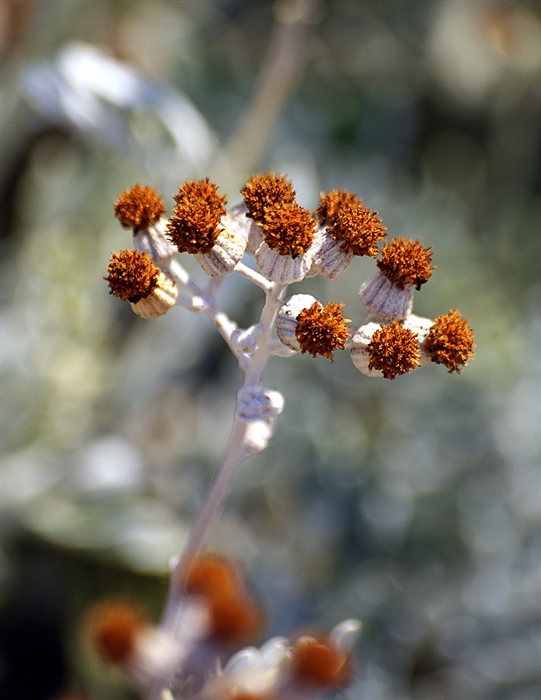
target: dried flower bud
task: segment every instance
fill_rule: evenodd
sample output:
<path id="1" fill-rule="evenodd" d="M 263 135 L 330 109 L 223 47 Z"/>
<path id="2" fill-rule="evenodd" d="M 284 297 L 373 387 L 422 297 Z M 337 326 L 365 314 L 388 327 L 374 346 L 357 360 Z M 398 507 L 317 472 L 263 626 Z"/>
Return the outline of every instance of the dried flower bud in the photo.
<path id="1" fill-rule="evenodd" d="M 420 352 L 418 340 L 414 333 L 402 327 L 397 320 L 388 325 L 381 324 L 380 329 L 374 332 L 366 350 L 370 357 L 369 369 L 380 370 L 385 378 L 393 380 L 396 376 L 404 374 L 419 367 Z"/>
<path id="2" fill-rule="evenodd" d="M 328 638 L 322 637 L 303 636 L 298 639 L 292 649 L 292 671 L 295 681 L 301 685 L 315 688 L 336 689 L 344 686 L 351 679 L 351 663 L 349 654 L 333 645 Z"/>
<path id="3" fill-rule="evenodd" d="M 237 407 L 236 414 L 239 419 L 249 421 L 263 419 L 271 419 L 280 414 L 283 409 L 284 403 L 283 395 L 279 392 L 263 388 L 251 386 L 247 386 L 240 389 L 237 396 Z"/>
<path id="4" fill-rule="evenodd" d="M 145 252 L 141 254 L 137 251 L 132 251 L 124 249 L 118 255 L 113 252 L 107 271 L 109 276 L 105 278 L 109 285 L 110 293 L 121 299 L 135 303 L 141 299 L 149 296 L 158 283 L 159 270 Z"/>
<path id="5" fill-rule="evenodd" d="M 178 292 L 176 283 L 157 268 L 147 254 L 136 251 L 122 250 L 118 255 L 114 252 L 107 270 L 109 274 L 107 278 L 111 294 L 123 300 L 129 300 L 134 312 L 144 318 L 156 318 L 164 314 L 175 305 Z"/>
<path id="6" fill-rule="evenodd" d="M 221 219 L 226 213 L 225 205 L 226 197 L 217 194 L 217 186 L 207 179 L 197 181 L 189 180 L 179 187 L 178 193 L 174 197 L 176 204 L 167 228 L 167 233 L 180 252 L 186 252 L 191 254 L 202 253 L 209 253 L 212 249 L 220 232 L 220 225 Z"/>
<path id="7" fill-rule="evenodd" d="M 263 615 L 260 608 L 247 594 L 234 597 L 225 597 L 212 600 L 210 610 L 210 625 L 212 638 L 226 644 L 233 644 L 254 638 L 262 626 L 263 620 Z"/>
<path id="8" fill-rule="evenodd" d="M 315 210 L 314 215 L 318 218 L 322 225 L 330 225 L 335 221 L 338 211 L 345 206 L 350 206 L 363 203 L 363 199 L 358 199 L 356 195 L 346 190 L 332 190 L 326 194 L 321 192 L 320 197 L 320 206 Z"/>
<path id="9" fill-rule="evenodd" d="M 297 317 L 296 336 L 302 353 L 308 352 L 314 357 L 319 354 L 327 357 L 330 361 L 334 362 L 332 353 L 336 350 L 345 348 L 349 335 L 349 327 L 341 312 L 344 305 L 332 302 L 323 307 L 317 300 L 309 307 L 301 311 Z"/>
<path id="10" fill-rule="evenodd" d="M 406 285 L 413 285 L 418 290 L 431 276 L 434 268 L 431 264 L 432 254 L 430 247 L 423 247 L 419 241 L 406 240 L 401 237 L 392 240 L 390 244 L 383 246 L 377 265 L 384 276 L 400 290 L 405 289 Z"/>
<path id="11" fill-rule="evenodd" d="M 292 205 L 295 201 L 295 193 L 290 182 L 282 175 L 276 175 L 269 173 L 266 175 L 260 174 L 252 176 L 241 191 L 247 208 L 249 212 L 248 216 L 258 223 L 263 225 L 266 221 L 266 217 L 268 210 L 280 207 L 284 205 Z"/>
<path id="12" fill-rule="evenodd" d="M 293 202 L 267 210 L 262 229 L 265 241 L 270 248 L 277 251 L 283 256 L 290 256 L 294 258 L 307 252 L 313 241 L 315 230 L 315 223 L 308 210 Z"/>
<path id="13" fill-rule="evenodd" d="M 365 324 L 359 328 L 352 339 L 351 356 L 353 362 L 357 369 L 367 376 L 381 376 L 390 379 L 420 367 L 420 342 L 416 333 L 405 327 L 397 320 L 388 325 L 371 322 Z"/>
<path id="14" fill-rule="evenodd" d="M 457 310 L 451 310 L 450 312 L 437 318 L 431 328 L 424 344 L 423 349 L 431 358 L 433 362 L 445 365 L 450 373 L 454 371 L 460 374 L 460 367 L 465 365 L 469 359 L 473 358 L 475 343 L 473 332 L 468 325 L 468 320 L 461 317 Z"/>
<path id="15" fill-rule="evenodd" d="M 98 604 L 89 612 L 89 619 L 90 635 L 95 648 L 104 661 L 116 664 L 127 664 L 135 652 L 137 637 L 147 622 L 140 609 L 127 601 L 109 600 Z"/>
<path id="16" fill-rule="evenodd" d="M 129 190 L 125 190 L 117 199 L 114 206 L 114 213 L 116 217 L 124 227 L 133 229 L 135 235 L 139 230 L 148 228 L 157 221 L 165 213 L 166 209 L 165 204 L 154 188 L 137 184 Z"/>
<path id="17" fill-rule="evenodd" d="M 240 574 L 238 568 L 230 561 L 221 555 L 209 553 L 197 557 L 187 565 L 183 583 L 183 588 L 187 594 L 193 594 L 202 595 L 208 598 L 236 596 L 240 585 Z"/>
<path id="18" fill-rule="evenodd" d="M 386 236 L 386 228 L 381 223 L 381 218 L 377 217 L 377 213 L 370 210 L 359 201 L 351 202 L 347 201 L 337 210 L 331 225 L 327 228 L 327 232 L 334 241 L 340 244 L 341 249 L 346 254 L 350 253 L 354 255 L 376 257 L 379 251 L 377 244 Z"/>

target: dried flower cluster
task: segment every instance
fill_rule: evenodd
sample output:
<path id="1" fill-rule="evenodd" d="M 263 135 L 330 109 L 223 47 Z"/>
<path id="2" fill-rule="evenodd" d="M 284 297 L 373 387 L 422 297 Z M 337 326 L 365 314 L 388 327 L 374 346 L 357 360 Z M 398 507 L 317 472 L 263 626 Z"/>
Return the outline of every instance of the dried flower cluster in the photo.
<path id="1" fill-rule="evenodd" d="M 451 372 L 458 372 L 473 357 L 474 337 L 466 320 L 455 310 L 432 320 L 412 314 L 413 296 L 433 275 L 432 250 L 416 241 L 399 238 L 383 243 L 388 234 L 379 216 L 348 190 L 333 190 L 321 196 L 318 208 L 312 213 L 299 204 L 289 179 L 270 173 L 252 176 L 241 191 L 244 200 L 227 210 L 226 199 L 209 179 L 185 181 L 179 188 L 171 217 L 166 220 L 164 203 L 152 188 L 136 185 L 119 196 L 114 211 L 123 226 L 132 228 L 135 250 L 113 254 L 106 276 L 111 294 L 129 302 L 136 314 L 155 319 L 177 305 L 209 316 L 235 356 L 244 376 L 238 393 L 234 425 L 226 457 L 191 534 L 185 552 L 172 569 L 170 593 L 161 625 L 152 627 L 135 607 L 117 601 L 98 606 L 91 615 L 92 638 L 103 660 L 120 665 L 133 682 L 149 691 L 151 700 L 174 700 L 187 697 L 196 700 L 307 700 L 346 685 L 352 677 L 351 651 L 361 624 L 351 619 L 337 625 L 329 635 L 305 634 L 293 639 L 273 638 L 259 648 L 247 647 L 230 656 L 234 649 L 253 640 L 263 631 L 264 615 L 245 584 L 238 568 L 222 556 L 201 552 L 242 459 L 266 448 L 284 404 L 283 395 L 262 385 L 263 374 L 271 356 L 287 357 L 299 352 L 334 360 L 334 352 L 348 348 L 354 365 L 363 375 L 393 379 L 430 363 L 442 364 Z M 323 303 L 305 292 L 287 296 L 288 285 L 316 275 L 338 279 L 358 255 L 376 258 L 376 274 L 361 285 L 358 296 L 368 313 L 363 322 L 351 329 L 340 302 Z M 240 328 L 221 310 L 216 296 L 224 277 L 235 271 L 263 290 L 265 300 L 259 319 L 249 328 Z M 191 254 L 210 279 L 201 287 L 179 262 L 178 253 Z"/>

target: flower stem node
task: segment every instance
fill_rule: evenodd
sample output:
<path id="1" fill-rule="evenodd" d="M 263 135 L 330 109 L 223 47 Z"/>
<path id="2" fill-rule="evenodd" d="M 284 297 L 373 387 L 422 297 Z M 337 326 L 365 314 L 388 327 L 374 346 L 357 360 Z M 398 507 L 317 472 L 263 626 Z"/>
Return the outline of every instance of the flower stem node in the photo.
<path id="1" fill-rule="evenodd" d="M 247 329 L 236 329 L 231 335 L 231 343 L 236 352 L 245 353 L 251 355 L 258 349 L 258 338 L 261 331 L 261 324 L 256 324 Z"/>
<path id="2" fill-rule="evenodd" d="M 391 380 L 398 376 L 418 368 L 420 364 L 420 348 L 418 339 L 415 333 L 404 327 L 397 321 L 394 321 L 389 325 L 370 322 L 359 328 L 353 338 L 351 353 L 352 360 L 357 369 L 367 376 L 382 376 Z"/>
<path id="3" fill-rule="evenodd" d="M 284 396 L 279 392 L 263 388 L 251 386 L 246 386 L 239 391 L 237 397 L 237 410 L 236 414 L 239 419 L 247 421 L 264 420 L 272 420 L 282 412 L 284 405 Z"/>
<path id="4" fill-rule="evenodd" d="M 244 441 L 244 445 L 249 454 L 257 454 L 263 451 L 268 445 L 270 439 L 274 433 L 274 428 L 275 420 L 261 419 L 260 420 L 250 421 L 247 426 Z"/>

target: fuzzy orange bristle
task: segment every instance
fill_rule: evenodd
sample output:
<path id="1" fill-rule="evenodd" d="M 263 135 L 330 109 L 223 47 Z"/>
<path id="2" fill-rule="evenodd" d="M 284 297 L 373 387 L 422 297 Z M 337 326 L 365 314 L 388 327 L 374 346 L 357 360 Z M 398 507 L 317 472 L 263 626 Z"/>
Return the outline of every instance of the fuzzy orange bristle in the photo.
<path id="1" fill-rule="evenodd" d="M 266 215 L 268 210 L 286 205 L 295 203 L 295 193 L 290 182 L 282 175 L 274 175 L 272 172 L 265 175 L 261 174 L 252 176 L 241 191 L 246 205 L 249 212 L 248 216 L 258 223 L 263 225 L 266 221 Z"/>
<path id="2" fill-rule="evenodd" d="M 104 279 L 109 283 L 110 294 L 122 299 L 135 303 L 149 296 L 158 283 L 159 271 L 155 266 L 150 257 L 145 252 L 141 253 L 135 250 L 122 250 L 119 254 L 113 253 L 107 271 L 109 276 Z"/>
<path id="3" fill-rule="evenodd" d="M 192 254 L 200 253 L 204 254 L 210 252 L 220 232 L 220 222 L 226 211 L 226 197 L 218 194 L 216 185 L 207 178 L 198 181 L 188 180 L 179 187 L 178 193 L 174 197 L 176 204 L 167 226 L 167 233 L 172 242 L 177 246 L 179 252 L 186 252 Z"/>
<path id="4" fill-rule="evenodd" d="M 362 204 L 363 200 L 358 198 L 355 194 L 345 190 L 332 190 L 326 194 L 320 193 L 320 205 L 313 213 L 323 225 L 331 225 L 335 220 L 338 212 L 342 207 L 349 206 L 356 204 Z"/>
<path id="5" fill-rule="evenodd" d="M 98 604 L 89 612 L 90 635 L 97 652 L 107 662 L 118 664 L 122 664 L 128 661 L 134 650 L 137 636 L 145 622 L 145 618 L 140 609 L 131 603 L 124 601 L 109 600 Z"/>
<path id="6" fill-rule="evenodd" d="M 460 374 L 460 366 L 464 366 L 468 360 L 473 358 L 475 345 L 473 330 L 468 326 L 468 320 L 461 317 L 457 310 L 452 310 L 446 314 L 438 317 L 430 329 L 424 348 L 431 357 L 433 362 L 445 365 L 450 373 L 454 371 Z"/>
<path id="7" fill-rule="evenodd" d="M 211 606 L 211 636 L 223 643 L 234 644 L 252 640 L 261 628 L 263 620 L 262 612 L 252 599 L 246 595 L 236 597 L 225 597 L 213 600 Z"/>
<path id="8" fill-rule="evenodd" d="M 324 639 L 318 639 L 311 637 L 301 637 L 295 644 L 292 651 L 292 666 L 294 675 L 297 681 L 304 685 L 328 689 L 341 687 L 349 680 L 351 673 L 349 656 L 338 650 L 331 645 Z"/>
<path id="9" fill-rule="evenodd" d="M 211 599 L 225 597 L 236 596 L 241 585 L 238 568 L 224 557 L 214 554 L 203 554 L 189 563 L 183 584 L 185 591 L 190 594 L 199 594 Z"/>
<path id="10" fill-rule="evenodd" d="M 312 243 L 315 231 L 315 222 L 312 218 L 309 211 L 295 203 L 288 203 L 278 207 L 272 208 L 266 211 L 264 224 L 262 228 L 266 243 L 271 248 L 279 251 L 280 255 L 288 255 L 295 257 L 306 252 Z"/>
<path id="11" fill-rule="evenodd" d="M 419 367 L 420 351 L 416 335 L 411 331 L 402 327 L 397 320 L 388 325 L 382 325 L 373 335 L 371 340 L 366 349 L 370 356 L 369 369 L 380 370 L 385 378 L 393 380 L 397 376 L 404 374 Z"/>
<path id="12" fill-rule="evenodd" d="M 381 220 L 376 213 L 366 207 L 359 201 L 344 201 L 337 211 L 332 223 L 326 230 L 335 241 L 341 243 L 341 248 L 346 254 L 350 252 L 357 256 L 364 256 L 377 257 L 379 250 L 377 243 L 387 236 L 386 227 L 381 224 Z"/>
<path id="13" fill-rule="evenodd" d="M 313 356 L 320 354 L 333 361 L 333 351 L 345 348 L 349 334 L 349 328 L 342 314 L 341 309 L 345 304 L 331 302 L 325 308 L 317 301 L 299 313 L 295 333 L 302 352 L 308 352 Z"/>
<path id="14" fill-rule="evenodd" d="M 154 188 L 137 184 L 128 190 L 125 190 L 123 194 L 119 195 L 114 206 L 114 214 L 119 220 L 122 225 L 127 228 L 133 228 L 135 234 L 138 230 L 147 228 L 161 217 L 165 213 L 166 209 L 165 204 Z"/>
<path id="15" fill-rule="evenodd" d="M 403 290 L 406 284 L 413 284 L 417 290 L 430 278 L 435 267 L 431 266 L 432 254 L 431 248 L 422 246 L 419 241 L 406 240 L 401 237 L 392 241 L 382 249 L 380 258 L 377 262 L 377 266 L 385 277 L 395 284 L 398 289 Z"/>

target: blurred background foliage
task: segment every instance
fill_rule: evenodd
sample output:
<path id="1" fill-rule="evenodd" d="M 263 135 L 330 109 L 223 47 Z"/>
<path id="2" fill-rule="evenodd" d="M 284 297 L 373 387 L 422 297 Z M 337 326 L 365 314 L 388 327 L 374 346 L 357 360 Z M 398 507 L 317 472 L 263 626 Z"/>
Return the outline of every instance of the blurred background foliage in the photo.
<path id="1" fill-rule="evenodd" d="M 131 697 L 116 675 L 103 669 L 88 651 L 80 623 L 91 600 L 118 593 L 143 601 L 157 617 L 165 594 L 167 559 L 180 549 L 226 446 L 240 374 L 209 320 L 180 309 L 157 321 L 145 322 L 108 294 L 102 278 L 111 252 L 131 244 L 111 214 L 116 195 L 136 182 L 155 186 L 167 199 L 186 178 L 211 176 L 234 205 L 243 182 L 254 170 L 289 173 L 303 206 L 314 208 L 321 189 L 350 188 L 381 214 L 391 236 L 417 237 L 434 248 L 435 275 L 416 297 L 415 312 L 432 317 L 458 307 L 476 331 L 477 357 L 459 378 L 435 366 L 391 382 L 362 377 L 344 352 L 334 363 L 305 356 L 272 362 L 265 384 L 286 394 L 286 407 L 268 450 L 244 464 L 211 545 L 239 559 L 268 612 L 268 634 L 285 634 L 308 625 L 331 626 L 347 616 L 364 620 L 358 679 L 342 696 L 354 700 L 534 700 L 541 697 L 541 275 L 541 5 L 533 2 L 286 1 L 4 0 L 2 8 L 2 363 L 3 513 L 0 677 L 6 699 L 47 700 L 68 689 L 101 700 Z M 294 286 L 323 300 L 345 301 L 347 314 L 357 326 L 364 318 L 357 287 L 374 269 L 373 261 L 358 260 L 338 282 L 311 279 Z M 221 303 L 240 324 L 252 324 L 260 311 L 262 294 L 240 278 L 224 283 Z"/>

